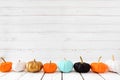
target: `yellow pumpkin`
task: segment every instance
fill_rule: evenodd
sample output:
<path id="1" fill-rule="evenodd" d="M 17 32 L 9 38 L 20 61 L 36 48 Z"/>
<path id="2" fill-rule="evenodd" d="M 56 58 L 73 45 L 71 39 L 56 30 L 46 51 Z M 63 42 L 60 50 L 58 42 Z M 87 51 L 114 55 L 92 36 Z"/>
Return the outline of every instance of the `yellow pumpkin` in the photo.
<path id="1" fill-rule="evenodd" d="M 41 70 L 43 66 L 42 62 L 38 61 L 37 62 L 34 58 L 34 60 L 27 63 L 26 66 L 26 70 L 29 72 L 37 72 L 41 71 Z"/>

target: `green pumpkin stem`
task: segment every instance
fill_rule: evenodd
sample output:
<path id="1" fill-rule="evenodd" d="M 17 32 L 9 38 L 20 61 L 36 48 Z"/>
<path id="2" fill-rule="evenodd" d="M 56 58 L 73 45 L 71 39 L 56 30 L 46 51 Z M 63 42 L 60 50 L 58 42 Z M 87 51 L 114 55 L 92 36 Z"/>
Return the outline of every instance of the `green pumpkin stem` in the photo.
<path id="1" fill-rule="evenodd" d="M 114 55 L 112 55 L 112 60 L 115 61 Z"/>
<path id="2" fill-rule="evenodd" d="M 100 62 L 102 57 L 101 55 L 98 60 L 98 62 Z"/>
<path id="3" fill-rule="evenodd" d="M 81 56 L 80 57 L 81 63 L 83 63 L 83 60 Z"/>
<path id="4" fill-rule="evenodd" d="M 6 63 L 5 59 L 2 57 L 1 58 L 4 63 Z"/>

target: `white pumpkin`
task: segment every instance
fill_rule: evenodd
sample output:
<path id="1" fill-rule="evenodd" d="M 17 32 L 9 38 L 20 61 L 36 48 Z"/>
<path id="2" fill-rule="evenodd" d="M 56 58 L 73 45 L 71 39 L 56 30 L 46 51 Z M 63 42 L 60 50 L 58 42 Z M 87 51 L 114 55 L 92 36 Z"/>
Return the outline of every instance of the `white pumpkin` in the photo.
<path id="1" fill-rule="evenodd" d="M 14 66 L 14 71 L 21 72 L 25 70 L 25 67 L 26 63 L 25 62 L 21 62 L 20 59 Z"/>
<path id="2" fill-rule="evenodd" d="M 120 61 L 115 60 L 113 54 L 112 56 L 112 60 L 109 60 L 105 62 L 108 66 L 109 70 L 110 71 L 120 73 Z"/>

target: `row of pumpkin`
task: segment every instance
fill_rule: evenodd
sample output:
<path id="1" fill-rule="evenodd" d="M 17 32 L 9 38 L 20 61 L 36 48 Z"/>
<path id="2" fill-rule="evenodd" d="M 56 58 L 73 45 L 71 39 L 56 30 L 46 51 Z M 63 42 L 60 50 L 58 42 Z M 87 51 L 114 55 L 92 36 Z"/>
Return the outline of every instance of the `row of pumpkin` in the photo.
<path id="1" fill-rule="evenodd" d="M 110 60 L 105 63 L 104 63 L 100 61 L 102 57 L 100 56 L 98 60 L 98 62 L 94 62 L 90 64 L 83 61 L 82 57 L 80 55 L 80 61 L 73 64 L 72 61 L 68 60 L 65 59 L 59 62 L 58 63 L 58 64 L 55 63 L 50 61 L 49 63 L 45 63 L 43 66 L 42 62 L 38 61 L 35 60 L 35 59 L 32 61 L 26 62 L 28 63 L 22 62 L 19 60 L 17 64 L 16 64 L 14 69 L 12 70 L 19 72 L 25 71 L 30 72 L 38 72 L 42 70 L 42 68 L 44 72 L 47 73 L 52 73 L 56 72 L 56 71 L 58 67 L 59 71 L 67 73 L 72 71 L 74 67 L 74 69 L 75 71 L 81 73 L 86 73 L 90 71 L 91 70 L 92 72 L 99 73 L 104 73 L 108 71 L 117 72 L 119 73 L 120 71 L 120 61 L 118 61 L 114 60 L 114 56 L 112 56 L 112 60 Z M 4 58 L 2 56 L 1 58 L 3 62 L 1 63 L 0 64 L 0 71 L 3 72 L 10 72 L 12 68 L 12 62 L 6 62 Z"/>

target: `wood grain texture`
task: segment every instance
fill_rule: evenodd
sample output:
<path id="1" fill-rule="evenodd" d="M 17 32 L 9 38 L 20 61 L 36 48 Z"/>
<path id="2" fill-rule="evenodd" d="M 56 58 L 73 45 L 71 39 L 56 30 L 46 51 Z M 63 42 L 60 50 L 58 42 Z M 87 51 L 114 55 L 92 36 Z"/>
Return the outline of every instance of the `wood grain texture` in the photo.
<path id="1" fill-rule="evenodd" d="M 45 74 L 42 80 L 57 80 L 55 79 L 60 80 L 61 80 L 61 73 L 59 72 L 55 72 L 57 73 L 45 73 Z"/>
<path id="2" fill-rule="evenodd" d="M 1 76 L 0 76 L 0 80 L 28 80 L 26 79 L 35 80 L 57 80 L 55 79 L 60 80 L 67 80 L 65 79 L 69 80 L 73 79 L 72 80 L 80 79 L 78 80 L 89 80 L 87 79 L 92 80 L 97 80 L 95 79 L 102 80 L 116 80 L 117 79 L 118 80 L 120 77 L 120 75 L 119 75 L 115 73 L 107 72 L 108 73 L 103 73 L 99 75 L 95 73 L 90 72 L 86 73 L 81 73 L 81 76 L 80 73 L 74 72 L 67 73 L 63 73 L 63 77 L 62 78 L 61 72 L 49 73 L 45 73 L 45 76 L 43 72 L 34 73 L 24 72 L 16 72 L 10 71 L 12 72 L 4 73 L 0 73 L 0 75 L 3 75 Z"/>
<path id="3" fill-rule="evenodd" d="M 13 61 L 19 59 L 19 58 L 28 61 L 26 60 L 30 60 L 33 58 L 41 59 L 44 61 L 49 59 L 50 58 L 54 60 L 60 60 L 65 56 L 74 61 L 77 61 L 76 57 L 80 55 L 84 56 L 86 61 L 89 61 L 92 57 L 92 60 L 96 60 L 96 57 L 102 55 L 105 59 L 109 59 L 111 55 L 111 54 L 115 54 L 117 57 L 117 59 L 119 59 L 120 47 L 120 27 L 119 29 L 120 23 L 120 1 L 118 0 L 0 0 L 0 52 L 1 52 L 0 56 L 2 56 L 9 60 Z M 14 54 L 15 58 L 12 57 Z M 17 55 L 18 53 L 22 55 Z M 85 55 L 86 55 L 88 56 L 86 58 Z M 107 55 L 105 54 L 109 54 L 109 56 Z M 34 56 L 30 56 L 33 55 L 34 53 Z M 34 52 L 31 51 L 33 50 Z"/>
<path id="4" fill-rule="evenodd" d="M 20 78 L 26 73 L 22 72 L 20 73 L 14 72 L 10 72 L 8 73 L 4 76 L 2 76 L 1 75 L 0 80 L 19 80 L 19 78 Z M 1 72 L 0 74 L 2 74 Z"/>
<path id="5" fill-rule="evenodd" d="M 120 75 L 116 73 L 110 74 L 112 73 L 107 72 L 109 73 L 103 74 L 100 75 L 102 76 L 106 79 L 104 80 L 115 80 L 120 79 Z"/>
<path id="6" fill-rule="evenodd" d="M 83 78 L 86 80 L 97 80 L 95 79 L 99 80 L 103 80 L 105 79 L 101 79 L 103 78 L 98 75 L 98 74 L 90 72 L 91 73 L 82 73 Z M 93 78 L 93 76 L 94 76 L 94 77 Z"/>
<path id="7" fill-rule="evenodd" d="M 77 80 L 75 79 L 79 80 L 83 80 L 79 73 L 73 72 L 69 73 L 71 74 L 65 73 L 63 73 L 63 80 L 67 80 L 65 79 L 69 80 L 73 79 L 71 80 Z"/>

